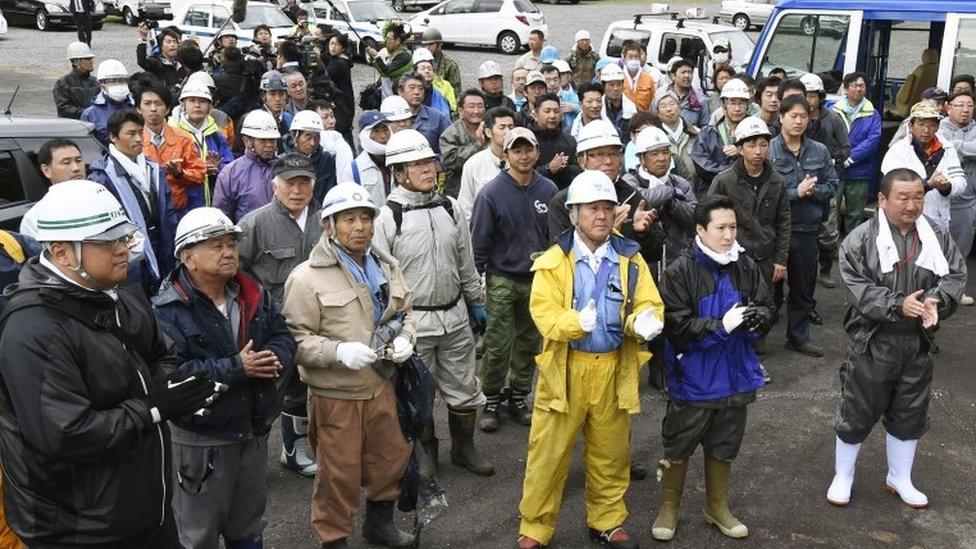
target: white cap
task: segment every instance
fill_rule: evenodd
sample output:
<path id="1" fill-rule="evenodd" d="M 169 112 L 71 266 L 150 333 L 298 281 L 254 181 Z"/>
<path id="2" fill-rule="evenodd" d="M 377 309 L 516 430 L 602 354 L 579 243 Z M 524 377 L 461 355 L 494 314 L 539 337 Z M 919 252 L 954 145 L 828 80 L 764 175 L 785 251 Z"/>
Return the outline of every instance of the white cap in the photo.
<path id="1" fill-rule="evenodd" d="M 612 180 L 603 172 L 599 170 L 586 170 L 575 177 L 569 187 L 565 204 L 567 206 L 605 201 L 618 204 L 617 194 Z"/>
<path id="2" fill-rule="evenodd" d="M 578 42 L 581 40 L 591 40 L 591 36 L 588 30 L 582 29 L 577 31 L 574 38 L 574 42 Z"/>
<path id="3" fill-rule="evenodd" d="M 426 48 L 419 48 L 414 51 L 412 57 L 412 64 L 416 65 L 421 62 L 427 61 L 433 63 L 434 59 L 433 54 Z"/>
<path id="4" fill-rule="evenodd" d="M 380 108 L 380 112 L 386 117 L 388 121 L 399 121 L 406 120 L 412 117 L 413 113 L 405 99 L 398 95 L 392 95 L 383 99 Z"/>
<path id="5" fill-rule="evenodd" d="M 612 63 L 602 68 L 600 72 L 600 82 L 617 81 L 624 81 L 624 73 L 620 66 L 615 63 Z"/>
<path id="6" fill-rule="evenodd" d="M 436 156 L 427 139 L 424 135 L 413 129 L 404 129 L 392 135 L 386 145 L 386 166 L 392 166 L 398 164 L 435 157 Z"/>
<path id="7" fill-rule="evenodd" d="M 228 36 L 234 36 L 236 39 L 238 36 L 237 31 L 231 25 L 226 26 L 218 33 L 217 38 L 218 40 L 223 37 Z"/>
<path id="8" fill-rule="evenodd" d="M 215 83 L 211 75 L 205 71 L 198 71 L 189 75 L 187 79 L 186 84 L 194 83 L 197 84 L 201 84 L 207 87 L 212 88 L 216 87 Z"/>
<path id="9" fill-rule="evenodd" d="M 751 98 L 748 87 L 741 79 L 733 78 L 726 82 L 721 91 L 720 96 L 721 99 L 743 99 L 750 100 Z"/>
<path id="10" fill-rule="evenodd" d="M 181 90 L 179 98 L 180 101 L 192 97 L 200 98 L 208 100 L 212 102 L 212 96 L 209 88 L 208 87 L 197 82 L 192 83 L 188 80 Z"/>
<path id="11" fill-rule="evenodd" d="M 723 47 L 731 49 L 731 44 L 729 38 L 716 38 L 713 43 L 713 51 L 717 47 Z"/>
<path id="12" fill-rule="evenodd" d="M 106 59 L 99 63 L 96 73 L 96 79 L 100 81 L 102 80 L 116 78 L 128 78 L 129 74 L 126 68 L 120 61 L 113 59 Z"/>
<path id="13" fill-rule="evenodd" d="M 673 68 L 674 64 L 683 59 L 681 56 L 676 55 L 671 57 L 668 61 L 666 65 L 667 72 L 673 72 Z"/>
<path id="14" fill-rule="evenodd" d="M 244 118 L 240 134 L 247 136 L 262 139 L 278 139 L 281 137 L 279 133 L 277 123 L 271 113 L 261 109 L 250 111 Z"/>
<path id="15" fill-rule="evenodd" d="M 640 154 L 646 152 L 670 147 L 670 141 L 666 133 L 661 129 L 655 126 L 648 126 L 639 132 L 635 140 L 635 153 Z"/>
<path id="16" fill-rule="evenodd" d="M 771 133 L 766 123 L 760 118 L 756 116 L 749 116 L 742 120 L 736 127 L 735 136 L 735 144 L 738 145 L 748 139 L 759 136 L 771 137 Z"/>
<path id="17" fill-rule="evenodd" d="M 229 218 L 219 209 L 212 207 L 198 207 L 187 212 L 177 225 L 174 241 L 174 254 L 177 259 L 181 251 L 188 247 L 210 239 L 229 234 L 240 234 L 243 230 L 238 226 L 233 224 Z"/>
<path id="18" fill-rule="evenodd" d="M 105 186 L 86 180 L 74 180 L 52 186 L 45 195 L 32 209 L 36 216 L 36 240 L 43 242 L 69 241 L 69 242 L 113 240 L 136 230 L 136 226 L 130 222 L 122 206 Z"/>
<path id="19" fill-rule="evenodd" d="M 480 65 L 478 71 L 478 78 L 479 80 L 496 76 L 502 76 L 503 74 L 498 63 L 493 60 L 487 60 Z"/>
<path id="20" fill-rule="evenodd" d="M 560 59 L 553 62 L 552 65 L 554 67 L 558 70 L 559 73 L 572 73 L 571 69 L 569 65 L 565 60 Z"/>
<path id="21" fill-rule="evenodd" d="M 371 202 L 369 193 L 365 188 L 358 184 L 353 182 L 341 182 L 328 191 L 323 200 L 323 204 L 321 212 L 321 219 L 325 219 L 335 214 L 346 210 L 358 208 L 365 208 L 370 210 L 374 216 L 379 212 L 379 208 Z"/>
<path id="22" fill-rule="evenodd" d="M 602 119 L 597 119 L 588 123 L 581 128 L 577 138 L 577 145 L 576 150 L 577 154 L 597 148 L 606 146 L 610 146 L 623 147 L 617 130 L 610 121 Z"/>
<path id="23" fill-rule="evenodd" d="M 818 75 L 811 73 L 807 73 L 799 78 L 800 81 L 804 86 L 807 92 L 825 92 L 825 88 L 822 80 Z"/>
<path id="24" fill-rule="evenodd" d="M 67 48 L 67 60 L 82 59 L 87 59 L 94 58 L 94 55 L 88 45 L 82 42 L 75 41 L 69 44 Z"/>
<path id="25" fill-rule="evenodd" d="M 324 129 L 321 118 L 317 113 L 309 110 L 303 110 L 294 114 L 289 131 L 305 131 L 321 133 Z"/>

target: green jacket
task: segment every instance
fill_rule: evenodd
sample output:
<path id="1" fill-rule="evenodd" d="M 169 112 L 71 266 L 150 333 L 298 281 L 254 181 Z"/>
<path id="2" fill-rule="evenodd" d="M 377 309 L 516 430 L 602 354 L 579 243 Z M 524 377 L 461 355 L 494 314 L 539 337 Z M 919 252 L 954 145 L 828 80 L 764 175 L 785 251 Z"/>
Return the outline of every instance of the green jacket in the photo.
<path id="1" fill-rule="evenodd" d="M 446 56 L 439 50 L 434 56 L 434 67 L 437 75 L 450 83 L 453 89 L 455 104 L 462 89 L 460 71 L 457 62 Z"/>

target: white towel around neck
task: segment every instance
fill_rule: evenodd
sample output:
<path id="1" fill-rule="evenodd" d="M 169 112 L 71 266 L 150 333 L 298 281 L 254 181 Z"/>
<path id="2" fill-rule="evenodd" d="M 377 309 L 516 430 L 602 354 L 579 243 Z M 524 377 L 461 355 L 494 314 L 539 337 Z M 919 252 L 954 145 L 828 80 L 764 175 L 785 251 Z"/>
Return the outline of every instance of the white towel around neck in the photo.
<path id="1" fill-rule="evenodd" d="M 948 262 L 933 230 L 924 216 L 919 216 L 915 223 L 921 246 L 915 262 L 916 266 L 924 268 L 931 271 L 938 276 L 946 276 L 949 272 Z M 891 273 L 900 259 L 898 253 L 887 218 L 883 211 L 879 210 L 877 214 L 879 219 L 879 228 L 876 243 L 882 273 Z"/>

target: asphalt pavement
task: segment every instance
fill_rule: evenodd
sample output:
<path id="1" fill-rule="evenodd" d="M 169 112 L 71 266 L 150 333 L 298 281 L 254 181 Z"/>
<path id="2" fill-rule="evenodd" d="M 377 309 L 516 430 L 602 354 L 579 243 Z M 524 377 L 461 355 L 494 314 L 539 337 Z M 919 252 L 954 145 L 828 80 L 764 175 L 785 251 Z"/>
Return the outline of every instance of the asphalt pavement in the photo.
<path id="1" fill-rule="evenodd" d="M 785 321 L 775 327 L 769 341 L 772 352 L 763 359 L 774 380 L 751 406 L 746 438 L 733 469 L 732 510 L 751 530 L 747 541 L 731 541 L 703 523 L 704 483 L 700 453 L 694 456 L 686 485 L 678 531 L 671 547 L 875 547 L 976 548 L 976 378 L 972 374 L 976 309 L 962 307 L 939 331 L 929 433 L 920 442 L 914 477 L 916 485 L 928 494 L 931 504 L 926 510 L 913 510 L 883 491 L 885 473 L 884 436 L 880 425 L 866 441 L 859 460 L 852 504 L 844 510 L 827 505 L 823 499 L 833 471 L 832 417 L 840 398 L 838 372 L 846 345 L 842 324 L 843 300 L 840 290 L 816 290 L 824 326 L 812 328 L 813 341 L 827 351 L 823 359 L 812 359 L 783 349 Z M 441 438 L 440 481 L 451 507 L 423 531 L 422 548 L 512 548 L 518 529 L 518 507 L 523 479 L 527 429 L 504 419 L 498 433 L 476 435 L 480 450 L 497 466 L 495 477 L 478 478 L 450 464 L 445 406 L 437 402 L 437 429 Z M 0 107 L 5 106 L 15 86 L 22 87 L 11 111 L 20 115 L 53 116 L 51 89 L 55 80 L 69 69 L 63 50 L 75 37 L 73 30 L 47 33 L 14 27 L 0 42 Z M 278 431 L 274 431 L 269 456 L 269 495 L 265 541 L 267 547 L 292 549 L 318 546 L 310 526 L 311 481 L 283 469 L 278 462 Z M 636 3 L 586 2 L 577 6 L 540 5 L 549 24 L 551 41 L 567 49 L 577 28 L 588 28 L 598 43 L 607 23 L 640 10 Z M 583 468 L 577 454 L 567 483 L 557 533 L 551 547 L 579 548 L 592 546 L 586 539 Z M 650 466 L 661 457 L 660 429 L 664 398 L 644 387 L 642 412 L 633 419 L 633 447 L 638 458 Z M 650 526 L 658 508 L 659 486 L 652 478 L 632 483 L 626 499 L 631 513 L 627 526 L 646 547 L 651 546 Z M 115 56 L 135 71 L 136 30 L 111 21 L 93 36 L 97 60 Z M 487 49 L 449 50 L 461 66 L 464 83 L 473 85 L 478 64 L 489 57 L 509 69 L 516 59 Z M 360 64 L 354 73 L 357 90 L 370 81 L 371 72 Z M 352 546 L 363 544 L 356 534 Z M 399 519 L 408 527 L 408 516 Z M 968 293 L 976 294 L 973 282 Z"/>

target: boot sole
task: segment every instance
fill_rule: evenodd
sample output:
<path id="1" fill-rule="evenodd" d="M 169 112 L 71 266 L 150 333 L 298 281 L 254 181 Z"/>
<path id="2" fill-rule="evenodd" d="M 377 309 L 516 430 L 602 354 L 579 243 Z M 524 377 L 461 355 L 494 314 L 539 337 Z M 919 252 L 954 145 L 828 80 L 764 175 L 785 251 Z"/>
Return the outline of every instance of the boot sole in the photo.
<path id="1" fill-rule="evenodd" d="M 652 538 L 658 541 L 669 541 L 673 539 L 677 530 L 668 530 L 661 528 L 652 528 Z"/>
<path id="2" fill-rule="evenodd" d="M 711 517 L 706 513 L 703 513 L 703 516 L 707 524 L 716 526 L 724 536 L 734 539 L 745 539 L 748 535 L 748 531 L 743 535 L 737 535 L 733 534 L 731 530 L 725 527 L 716 520 Z"/>
<path id="3" fill-rule="evenodd" d="M 463 468 L 469 471 L 474 474 L 487 477 L 495 474 L 494 468 L 487 470 L 479 470 L 471 467 L 471 466 L 461 459 L 451 456 L 451 461 L 453 465 Z"/>
<path id="4" fill-rule="evenodd" d="M 897 496 L 902 503 L 911 508 L 916 509 L 924 509 L 928 507 L 928 504 L 913 504 L 906 501 L 901 497 L 899 492 L 892 486 L 885 484 L 885 491 L 892 495 Z"/>
<path id="5" fill-rule="evenodd" d="M 828 499 L 824 500 L 829 504 L 836 507 L 846 507 L 849 505 L 849 501 L 847 502 L 841 502 L 832 500 L 828 498 Z"/>

